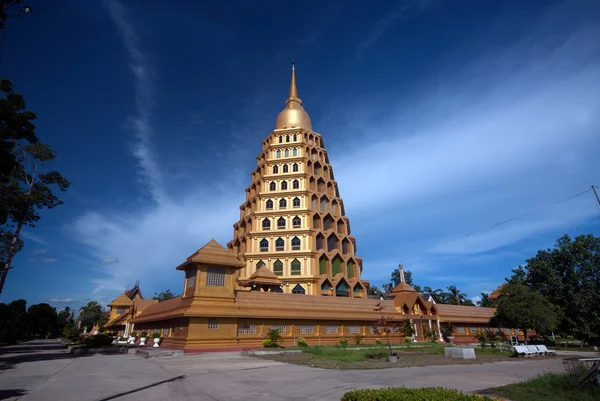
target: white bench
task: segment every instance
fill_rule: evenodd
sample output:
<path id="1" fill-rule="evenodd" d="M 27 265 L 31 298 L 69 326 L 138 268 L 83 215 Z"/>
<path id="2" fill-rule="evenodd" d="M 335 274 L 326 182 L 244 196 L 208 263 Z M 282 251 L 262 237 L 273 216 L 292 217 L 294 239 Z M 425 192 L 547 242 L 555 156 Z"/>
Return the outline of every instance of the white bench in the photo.
<path id="1" fill-rule="evenodd" d="M 445 349 L 445 356 L 447 357 L 459 359 L 476 359 L 475 351 L 474 348 L 447 347 Z"/>
<path id="2" fill-rule="evenodd" d="M 556 355 L 556 353 L 554 350 L 550 350 L 544 345 L 536 345 L 537 349 L 545 355 Z"/>
<path id="3" fill-rule="evenodd" d="M 545 353 L 541 351 L 536 347 L 538 346 L 532 345 L 526 345 L 527 349 L 535 356 L 542 355 Z"/>
<path id="4" fill-rule="evenodd" d="M 530 357 L 534 355 L 530 350 L 528 350 L 527 346 L 523 345 L 515 345 L 517 346 L 513 346 L 513 348 L 514 352 L 518 355 L 522 355 L 526 357 Z"/>

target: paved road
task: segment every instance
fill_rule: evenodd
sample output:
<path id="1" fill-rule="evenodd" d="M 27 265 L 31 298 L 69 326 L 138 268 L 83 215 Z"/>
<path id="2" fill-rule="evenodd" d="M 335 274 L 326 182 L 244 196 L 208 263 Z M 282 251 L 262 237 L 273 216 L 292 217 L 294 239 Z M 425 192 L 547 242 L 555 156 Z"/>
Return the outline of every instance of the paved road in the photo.
<path id="1" fill-rule="evenodd" d="M 53 340 L 42 340 L 0 349 L 0 399 L 19 400 L 68 401 L 151 400 L 217 400 L 221 401 L 270 399 L 275 400 L 339 400 L 344 392 L 356 388 L 398 386 L 416 387 L 439 386 L 471 391 L 518 382 L 545 371 L 562 369 L 561 358 L 546 360 L 519 360 L 484 364 L 346 371 L 317 369 L 248 357 L 235 353 L 215 353 L 178 357 L 145 359 L 135 355 L 99 355 L 72 357 L 61 343 Z"/>

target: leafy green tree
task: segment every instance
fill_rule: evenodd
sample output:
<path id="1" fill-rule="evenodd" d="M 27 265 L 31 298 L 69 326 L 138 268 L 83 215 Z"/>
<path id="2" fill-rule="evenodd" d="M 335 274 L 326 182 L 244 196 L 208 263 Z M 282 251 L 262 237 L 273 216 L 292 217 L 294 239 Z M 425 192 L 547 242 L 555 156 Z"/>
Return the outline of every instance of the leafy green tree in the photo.
<path id="1" fill-rule="evenodd" d="M 442 289 L 437 289 L 433 290 L 431 286 L 425 286 L 423 290 L 424 293 L 429 293 L 433 299 L 437 304 L 446 304 L 445 294 Z"/>
<path id="2" fill-rule="evenodd" d="M 383 286 L 386 292 L 391 292 L 396 286 L 400 284 L 401 280 L 400 268 L 397 268 L 392 271 L 391 276 L 391 282 Z M 413 281 L 412 272 L 409 270 L 405 270 L 404 273 L 405 282 L 412 287 L 418 292 L 422 292 L 421 286 L 415 285 Z"/>
<path id="3" fill-rule="evenodd" d="M 159 300 L 159 302 L 165 301 L 176 297 L 179 296 L 175 294 L 169 289 L 166 290 L 159 293 L 155 293 L 154 298 L 152 299 Z"/>
<path id="4" fill-rule="evenodd" d="M 540 250 L 535 257 L 528 259 L 525 266 L 520 266 L 513 271 L 514 275 L 507 281 L 510 283 L 522 283 L 533 291 L 542 295 L 558 307 L 560 318 L 558 325 L 558 332 L 566 334 L 570 334 L 584 341 L 600 342 L 600 237 L 590 234 L 578 236 L 573 241 L 567 234 L 558 239 L 553 249 Z"/>
<path id="5" fill-rule="evenodd" d="M 67 306 L 62 310 L 58 312 L 57 317 L 57 332 L 62 333 L 64 327 L 68 325 L 74 326 L 75 325 L 74 316 L 74 312 Z"/>
<path id="6" fill-rule="evenodd" d="M 370 285 L 367 291 L 367 295 L 377 296 L 381 296 L 382 294 L 381 290 L 376 286 L 374 285 Z"/>
<path id="7" fill-rule="evenodd" d="M 558 317 L 554 305 L 542 295 L 521 284 L 512 284 L 505 286 L 500 296 L 495 314 L 492 319 L 491 324 L 503 327 L 517 328 L 523 331 L 525 340 L 527 344 L 527 333 L 528 329 L 535 329 L 538 334 L 550 331 L 556 328 L 558 321 Z"/>
<path id="8" fill-rule="evenodd" d="M 495 301 L 489 298 L 489 294 L 488 294 L 484 292 L 480 294 L 481 298 L 477 303 L 478 306 L 483 307 L 495 307 L 496 305 Z"/>
<path id="9" fill-rule="evenodd" d="M 0 303 L 0 342 L 13 343 L 19 340 L 24 340 L 28 339 L 27 328 L 27 314 L 26 301 L 22 299 L 11 302 L 8 304 Z"/>
<path id="10" fill-rule="evenodd" d="M 448 292 L 446 294 L 447 299 L 447 303 L 453 305 L 468 305 L 469 303 L 468 296 L 466 293 L 462 293 L 455 285 L 450 285 L 452 286 L 447 287 Z M 470 305 L 474 305 L 471 300 Z"/>
<path id="11" fill-rule="evenodd" d="M 103 309 L 101 305 L 96 301 L 90 301 L 87 305 L 83 306 L 80 310 L 79 320 L 81 321 L 81 325 L 82 331 L 84 326 L 87 326 L 88 330 L 92 328 L 96 322 L 101 327 L 106 323 L 107 319 L 106 314 Z"/>
<path id="12" fill-rule="evenodd" d="M 36 304 L 30 306 L 27 312 L 28 334 L 34 338 L 34 339 L 56 337 L 58 336 L 58 315 L 55 308 L 46 303 L 42 303 Z"/>
<path id="13" fill-rule="evenodd" d="M 16 253 L 22 246 L 19 238 L 23 225 L 34 227 L 36 222 L 40 219 L 39 210 L 46 208 L 51 209 L 63 203 L 52 191 L 51 186 L 57 186 L 61 191 L 65 191 L 71 184 L 58 171 L 50 169 L 52 161 L 56 158 L 56 153 L 47 145 L 40 142 L 17 147 L 13 150 L 17 157 L 18 165 L 12 172 L 6 185 L 8 189 L 7 193 L 8 217 L 7 228 L 2 229 L 0 247 L 1 267 L 0 288 L 1 292 L 13 258 Z M 7 230 L 12 237 L 9 244 Z"/>

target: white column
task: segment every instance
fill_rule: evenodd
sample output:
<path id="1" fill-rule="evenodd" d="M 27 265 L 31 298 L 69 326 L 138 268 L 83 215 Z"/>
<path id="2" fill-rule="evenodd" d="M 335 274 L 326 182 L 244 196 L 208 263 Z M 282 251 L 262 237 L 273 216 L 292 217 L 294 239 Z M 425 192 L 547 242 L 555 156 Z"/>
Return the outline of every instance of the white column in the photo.
<path id="1" fill-rule="evenodd" d="M 439 339 L 442 343 L 443 341 L 443 339 L 441 331 L 441 326 L 439 318 L 438 318 L 437 322 L 438 328 Z"/>

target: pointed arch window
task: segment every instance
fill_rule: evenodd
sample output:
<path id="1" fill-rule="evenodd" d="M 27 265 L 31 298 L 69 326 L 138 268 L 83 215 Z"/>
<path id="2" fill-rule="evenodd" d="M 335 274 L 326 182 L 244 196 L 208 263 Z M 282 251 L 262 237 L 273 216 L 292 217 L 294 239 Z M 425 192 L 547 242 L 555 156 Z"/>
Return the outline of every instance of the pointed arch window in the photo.
<path id="1" fill-rule="evenodd" d="M 296 148 L 295 147 L 292 151 L 292 155 L 294 156 L 298 156 L 298 149 Z"/>
<path id="2" fill-rule="evenodd" d="M 292 293 L 295 294 L 306 294 L 305 289 L 299 284 L 298 284 L 293 288 Z"/>
<path id="3" fill-rule="evenodd" d="M 280 229 L 285 229 L 286 227 L 286 219 L 282 217 L 280 217 L 277 221 L 277 228 Z"/>
<path id="4" fill-rule="evenodd" d="M 297 141 L 297 134 L 293 134 L 293 141 Z"/>
<path id="5" fill-rule="evenodd" d="M 286 163 L 286 165 L 283 165 L 282 171 L 284 172 L 282 173 L 288 173 L 289 171 L 289 167 Z"/>
<path id="6" fill-rule="evenodd" d="M 282 199 L 284 198 L 280 199 L 279 204 L 279 208 L 282 209 L 286 209 L 287 207 L 287 203 L 286 199 Z"/>
<path id="7" fill-rule="evenodd" d="M 273 166 L 272 170 L 273 174 L 277 174 L 279 169 L 278 170 L 278 166 L 276 165 L 274 166 Z"/>
<path id="8" fill-rule="evenodd" d="M 291 275 L 300 275 L 301 273 L 301 266 L 300 262 L 296 259 L 294 259 L 291 264 Z"/>
<path id="9" fill-rule="evenodd" d="M 266 209 L 268 210 L 272 210 L 273 208 L 273 201 L 271 200 L 267 200 L 266 203 Z"/>
<path id="10" fill-rule="evenodd" d="M 279 143 L 283 143 L 283 136 L 280 136 L 278 137 Z"/>
<path id="11" fill-rule="evenodd" d="M 295 179 L 297 180 L 293 180 L 292 184 L 292 188 L 295 189 L 299 189 L 299 180 Z"/>
<path id="12" fill-rule="evenodd" d="M 289 149 L 285 149 L 284 154 L 285 157 L 289 157 Z"/>
<path id="13" fill-rule="evenodd" d="M 284 251 L 285 246 L 285 242 L 281 237 L 277 239 L 275 243 L 276 251 Z"/>
<path id="14" fill-rule="evenodd" d="M 292 166 L 292 171 L 294 172 L 298 172 L 299 170 L 299 165 L 296 163 L 295 162 Z"/>
<path id="15" fill-rule="evenodd" d="M 290 137 L 288 134 L 286 137 L 286 142 L 290 142 Z"/>
<path id="16" fill-rule="evenodd" d="M 260 261 L 256 264 L 256 269 L 258 270 L 260 268 L 264 266 L 266 266 L 264 262 L 262 260 L 258 260 Z"/>
<path id="17" fill-rule="evenodd" d="M 268 252 L 269 243 L 267 239 L 263 238 L 260 242 L 260 252 Z"/>
<path id="18" fill-rule="evenodd" d="M 273 271 L 276 275 L 280 276 L 283 275 L 283 264 L 279 259 L 275 261 L 273 265 Z"/>
<path id="19" fill-rule="evenodd" d="M 300 207 L 300 203 L 301 203 L 299 198 L 297 197 L 296 196 L 293 200 L 293 207 Z"/>
<path id="20" fill-rule="evenodd" d="M 281 158 L 281 152 L 282 151 L 278 150 L 276 152 L 276 158 Z"/>
<path id="21" fill-rule="evenodd" d="M 301 226 L 301 218 L 299 216 L 295 216 L 292 221 L 293 227 L 294 228 L 300 228 Z"/>
<path id="22" fill-rule="evenodd" d="M 281 184 L 281 190 L 286 190 L 288 189 L 288 185 L 287 181 L 283 181 Z"/>
<path id="23" fill-rule="evenodd" d="M 271 191 L 275 191 L 276 189 L 276 184 L 275 182 L 271 182 L 269 186 L 269 188 Z"/>
<path id="24" fill-rule="evenodd" d="M 299 238 L 298 237 L 294 237 L 291 242 L 292 248 L 292 250 L 300 250 L 301 246 L 301 243 Z"/>
<path id="25" fill-rule="evenodd" d="M 262 229 L 265 230 L 270 230 L 271 226 L 271 223 L 269 219 L 267 218 L 265 218 L 262 222 Z"/>

